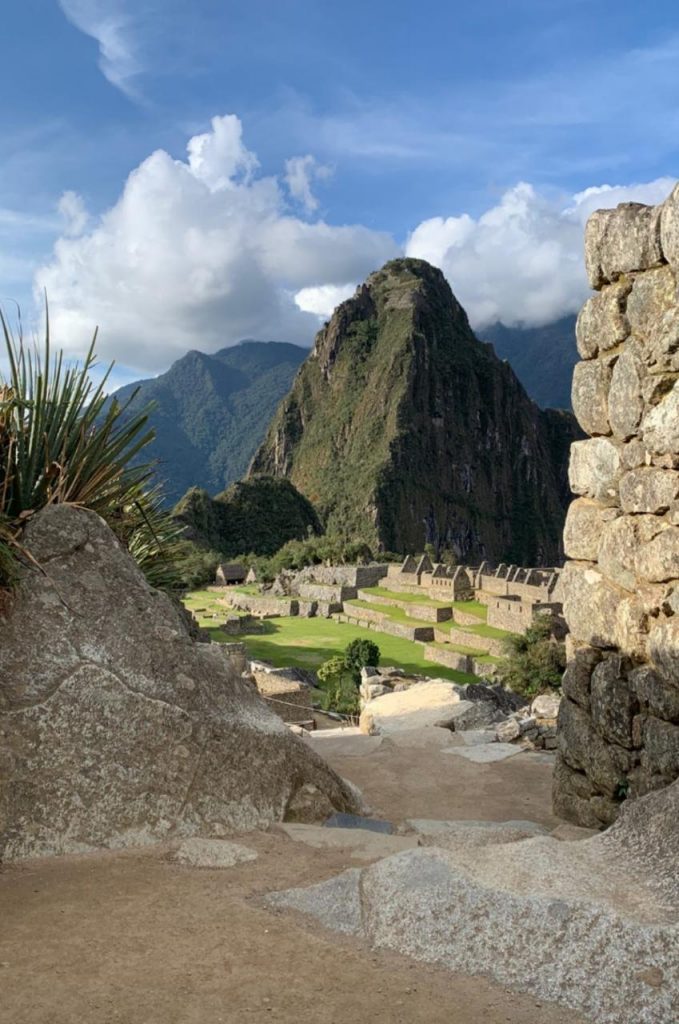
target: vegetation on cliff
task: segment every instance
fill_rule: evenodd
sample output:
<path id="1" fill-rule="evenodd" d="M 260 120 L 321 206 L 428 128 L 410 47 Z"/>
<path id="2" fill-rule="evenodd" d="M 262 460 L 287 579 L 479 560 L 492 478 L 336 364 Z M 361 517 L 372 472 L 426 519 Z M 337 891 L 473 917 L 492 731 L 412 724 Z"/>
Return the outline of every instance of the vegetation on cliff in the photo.
<path id="1" fill-rule="evenodd" d="M 129 413 L 133 414 L 152 403 L 154 408 L 146 409 L 155 437 L 144 456 L 158 461 L 157 477 L 161 480 L 169 502 L 173 504 L 191 487 L 197 486 L 215 494 L 245 474 L 249 462 L 262 439 L 278 404 L 288 391 L 295 375 L 308 350 L 295 345 L 275 342 L 246 341 L 211 355 L 196 351 L 189 352 L 158 377 L 122 387 L 113 397 L 122 405 L 129 403 Z"/>
<path id="2" fill-rule="evenodd" d="M 491 346 L 477 340 L 441 272 L 422 260 L 398 259 L 370 276 L 354 297 L 341 305 L 321 332 L 251 464 L 249 477 L 264 475 L 289 479 L 317 508 L 329 535 L 366 542 L 373 550 L 416 551 L 431 543 L 436 553 L 449 548 L 459 560 L 508 560 L 523 564 L 545 564 L 559 559 L 565 507 L 564 455 L 554 452 L 565 440 L 525 393 L 509 365 L 498 359 Z"/>
<path id="3" fill-rule="evenodd" d="M 234 484 L 213 498 L 204 490 L 194 487 L 186 493 L 174 509 L 174 517 L 184 526 L 184 538 L 198 545 L 230 557 L 251 553 L 255 555 L 269 556 L 275 554 L 287 541 L 300 540 L 321 532 L 321 527 L 315 510 L 309 501 L 287 480 L 262 477 L 255 480 L 246 480 Z"/>

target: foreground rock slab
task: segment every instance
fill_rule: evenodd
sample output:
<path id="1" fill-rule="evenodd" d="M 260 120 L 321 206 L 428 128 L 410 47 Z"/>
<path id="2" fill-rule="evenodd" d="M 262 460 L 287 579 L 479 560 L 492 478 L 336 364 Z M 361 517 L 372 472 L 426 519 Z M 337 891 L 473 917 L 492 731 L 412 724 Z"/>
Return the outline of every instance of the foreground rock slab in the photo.
<path id="1" fill-rule="evenodd" d="M 447 726 L 453 723 L 457 708 L 460 703 L 460 688 L 453 683 L 437 680 L 431 682 L 418 684 L 402 691 L 385 694 L 370 701 L 361 714 L 360 721 L 360 729 L 363 733 L 389 736 L 398 732 L 416 730 L 426 727 Z"/>
<path id="2" fill-rule="evenodd" d="M 625 806 L 618 822 L 605 833 L 573 843 L 544 836 L 496 845 L 458 844 L 454 850 L 436 848 L 412 849 L 380 861 L 358 872 L 349 872 L 308 890 L 298 889 L 274 895 L 273 904 L 305 911 L 332 929 L 339 914 L 343 930 L 365 938 L 373 948 L 388 948 L 459 971 L 490 976 L 504 985 L 570 1007 L 597 1024 L 665 1024 L 675 1021 L 679 997 L 679 976 L 676 969 L 679 940 L 679 879 L 676 853 L 679 843 L 679 783 Z"/>
<path id="3" fill-rule="evenodd" d="M 253 684 L 219 645 L 195 642 L 191 619 L 169 597 L 151 588 L 128 553 L 96 513 L 57 504 L 34 516 L 21 540 L 35 561 L 25 569 L 17 591 L 0 616 L 0 859 L 82 852 L 99 847 L 117 848 L 194 835 L 213 837 L 260 827 L 281 820 L 311 792 L 315 798 L 304 806 L 323 808 L 323 814 L 360 811 L 360 798 L 314 751 L 266 707 Z"/>
<path id="4" fill-rule="evenodd" d="M 417 847 L 419 842 L 417 836 L 402 836 L 373 832 L 365 829 L 345 828 L 327 828 L 322 826 L 291 824 L 284 824 L 279 827 L 294 841 L 304 843 L 318 849 L 346 849 L 354 859 L 374 860 Z"/>
<path id="5" fill-rule="evenodd" d="M 523 748 L 506 743 L 496 742 L 491 744 L 486 743 L 474 746 L 454 747 L 447 748 L 443 752 L 460 756 L 473 763 L 484 764 L 498 762 L 524 752 Z"/>

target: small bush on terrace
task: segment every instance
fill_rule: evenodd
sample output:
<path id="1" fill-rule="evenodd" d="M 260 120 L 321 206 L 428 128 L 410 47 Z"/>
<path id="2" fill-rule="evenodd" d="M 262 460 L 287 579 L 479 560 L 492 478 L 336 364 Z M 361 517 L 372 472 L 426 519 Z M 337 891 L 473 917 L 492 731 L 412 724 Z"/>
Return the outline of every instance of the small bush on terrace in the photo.
<path id="1" fill-rule="evenodd" d="M 21 336 L 15 340 L 1 311 L 0 320 L 9 370 L 5 377 L 0 373 L 0 589 L 11 587 L 16 580 L 19 560 L 25 553 L 21 541 L 22 530 L 33 515 L 50 504 L 64 503 L 86 507 L 98 513 L 130 551 L 153 586 L 172 587 L 178 583 L 174 559 L 180 529 L 163 509 L 161 492 L 148 487 L 152 466 L 132 464 L 132 460 L 153 438 L 153 432 L 147 429 L 148 409 L 126 416 L 128 406 L 109 401 L 105 389 L 111 366 L 97 387 L 89 377 L 95 363 L 94 348 L 96 333 L 83 364 L 65 367 L 62 354 L 51 352 L 48 317 L 42 351 L 27 349 Z"/>
<path id="2" fill-rule="evenodd" d="M 524 635 L 512 635 L 504 642 L 508 653 L 498 667 L 498 671 L 503 684 L 517 693 L 530 698 L 548 690 L 560 688 L 562 676 L 566 666 L 565 645 L 552 636 L 553 625 L 551 615 L 539 615 L 531 624 Z"/>
<path id="3" fill-rule="evenodd" d="M 345 651 L 344 658 L 345 665 L 351 674 L 356 686 L 360 685 L 362 668 L 368 666 L 376 667 L 379 663 L 380 657 L 380 649 L 372 640 L 357 638 L 349 643 Z"/>
<path id="4" fill-rule="evenodd" d="M 320 666 L 317 673 L 319 682 L 319 686 L 322 692 L 321 705 L 325 711 L 334 711 L 341 714 L 356 715 L 360 712 L 360 696 L 352 672 L 347 666 L 344 657 L 338 655 L 328 660 Z"/>

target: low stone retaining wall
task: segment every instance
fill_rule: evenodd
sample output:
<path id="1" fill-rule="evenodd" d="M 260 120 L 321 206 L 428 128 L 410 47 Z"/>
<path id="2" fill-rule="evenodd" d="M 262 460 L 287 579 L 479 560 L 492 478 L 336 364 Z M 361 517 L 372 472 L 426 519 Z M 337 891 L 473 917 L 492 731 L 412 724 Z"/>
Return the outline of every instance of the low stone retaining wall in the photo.
<path id="1" fill-rule="evenodd" d="M 454 644 L 482 651 L 495 656 L 503 656 L 505 652 L 502 639 L 483 636 L 461 630 L 455 629 L 453 630 L 435 630 L 435 638 L 437 642 Z"/>
<path id="2" fill-rule="evenodd" d="M 317 616 L 318 606 L 318 602 L 314 600 L 304 600 L 300 599 L 298 602 L 298 615 L 301 617 L 305 617 L 309 618 Z"/>
<path id="3" fill-rule="evenodd" d="M 449 621 L 453 618 L 452 608 L 438 608 L 433 606 L 398 600 L 396 597 L 392 598 L 371 594 L 365 591 L 359 590 L 357 595 L 359 599 L 372 604 L 398 608 L 414 619 L 436 622 Z"/>
<path id="4" fill-rule="evenodd" d="M 324 601 L 330 603 L 337 603 L 341 604 L 345 601 L 357 598 L 357 589 L 351 586 L 323 584 L 315 582 L 299 584 L 298 589 L 299 596 L 303 599 L 308 600 Z"/>
<path id="5" fill-rule="evenodd" d="M 453 650 L 443 650 L 437 647 L 427 645 L 424 649 L 424 656 L 425 660 L 441 665 L 469 674 L 476 674 L 473 670 L 473 658 L 469 656 Z"/>
<path id="6" fill-rule="evenodd" d="M 299 612 L 299 603 L 298 599 L 272 598 L 263 596 L 235 593 L 229 596 L 232 607 L 247 611 L 259 617 L 297 616 Z"/>
<path id="7" fill-rule="evenodd" d="M 461 611 L 456 608 L 453 609 L 452 618 L 454 622 L 462 625 L 466 625 L 470 626 L 482 624 L 485 620 L 468 612 Z"/>
<path id="8" fill-rule="evenodd" d="M 422 594 L 422 588 L 415 583 L 411 585 L 395 577 L 386 577 L 379 582 L 380 587 L 392 591 L 405 593 Z"/>
<path id="9" fill-rule="evenodd" d="M 309 582 L 316 582 L 322 585 L 337 585 L 351 587 L 370 587 L 378 585 L 387 574 L 389 566 L 385 564 L 375 564 L 363 566 L 313 566 L 304 572 L 308 573 Z"/>
<path id="10" fill-rule="evenodd" d="M 490 626 L 516 633 L 524 633 L 537 615 L 544 614 L 557 615 L 562 613 L 562 605 L 555 603 L 538 603 L 519 599 L 495 597 L 492 601 L 488 602 L 488 609 L 487 622 Z"/>
<path id="11" fill-rule="evenodd" d="M 350 622 L 360 626 L 413 641 L 424 642 L 432 641 L 434 637 L 434 628 L 429 626 L 411 626 L 391 620 L 369 609 L 351 609 L 351 606 L 346 606 L 344 612 L 336 617 L 338 621 Z"/>
<path id="12" fill-rule="evenodd" d="M 287 723 L 296 723 L 309 721 L 313 718 L 311 692 L 308 687 L 302 684 L 280 678 L 265 672 L 254 671 L 253 676 L 257 689 L 272 710 Z"/>

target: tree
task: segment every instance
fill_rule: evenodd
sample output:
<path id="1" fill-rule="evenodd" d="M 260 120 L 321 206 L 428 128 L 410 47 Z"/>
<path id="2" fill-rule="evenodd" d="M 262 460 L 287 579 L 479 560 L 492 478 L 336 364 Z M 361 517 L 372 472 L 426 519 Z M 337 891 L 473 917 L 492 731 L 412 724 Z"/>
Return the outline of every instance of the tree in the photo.
<path id="1" fill-rule="evenodd" d="M 340 713 L 354 715 L 359 713 L 360 709 L 359 694 L 352 674 L 347 665 L 343 656 L 338 655 L 328 660 L 319 667 L 317 674 L 322 695 L 321 702 L 324 710 L 330 710 Z"/>
<path id="2" fill-rule="evenodd" d="M 378 666 L 381 654 L 379 648 L 372 640 L 357 638 L 349 643 L 344 654 L 344 664 L 351 674 L 356 686 L 360 686 L 361 669 L 366 666 Z"/>
<path id="3" fill-rule="evenodd" d="M 562 676 L 566 666 L 565 645 L 553 637 L 553 621 L 551 615 L 541 615 L 536 618 L 523 635 L 513 635 L 506 640 L 507 655 L 497 668 L 503 684 L 519 694 L 531 698 L 547 690 L 560 688 Z"/>

